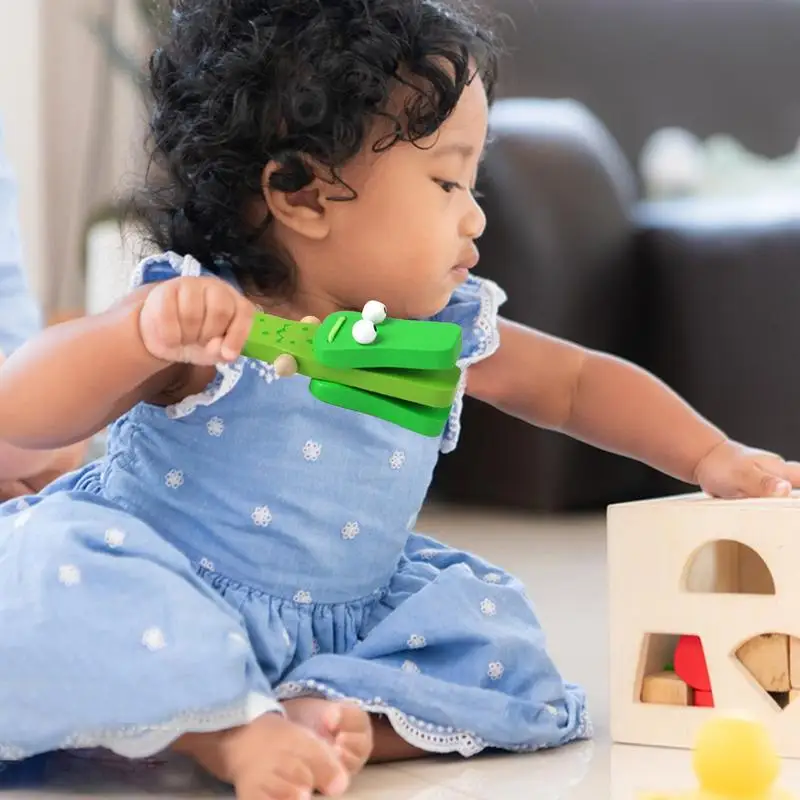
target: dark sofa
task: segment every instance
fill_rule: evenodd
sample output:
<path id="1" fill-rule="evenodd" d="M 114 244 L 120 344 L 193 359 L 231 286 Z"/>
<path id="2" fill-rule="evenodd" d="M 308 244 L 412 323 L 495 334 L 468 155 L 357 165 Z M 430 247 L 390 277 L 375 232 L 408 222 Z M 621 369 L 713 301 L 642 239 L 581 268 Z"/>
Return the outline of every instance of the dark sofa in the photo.
<path id="1" fill-rule="evenodd" d="M 800 64 L 795 35 L 800 28 L 800 3 L 771 0 L 620 0 L 540 0 L 535 4 L 506 0 L 497 7 L 513 16 L 515 31 L 506 33 L 510 51 L 492 122 L 495 142 L 488 155 L 481 183 L 488 221 L 479 273 L 498 281 L 509 293 L 506 316 L 546 331 L 633 360 L 658 374 L 735 438 L 800 458 L 800 370 L 796 371 L 795 342 L 800 333 L 800 202 L 783 197 L 770 202 L 690 200 L 659 204 L 642 202 L 633 164 L 647 136 L 663 125 L 684 125 L 700 135 L 728 132 L 758 152 L 774 156 L 794 147 L 800 132 L 800 93 L 793 87 Z M 460 448 L 439 462 L 432 495 L 440 501 L 543 511 L 598 509 L 610 503 L 686 489 L 639 464 L 595 450 L 554 433 L 537 430 L 473 401 L 466 401 Z"/>

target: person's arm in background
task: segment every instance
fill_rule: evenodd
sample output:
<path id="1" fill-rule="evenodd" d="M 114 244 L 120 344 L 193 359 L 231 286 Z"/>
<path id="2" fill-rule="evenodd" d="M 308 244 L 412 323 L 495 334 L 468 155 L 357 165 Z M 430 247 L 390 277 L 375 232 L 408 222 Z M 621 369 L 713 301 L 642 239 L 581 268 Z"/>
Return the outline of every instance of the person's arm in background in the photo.
<path id="1" fill-rule="evenodd" d="M 4 151 L 2 132 L 0 127 L 0 362 L 41 329 L 41 316 L 38 306 L 30 290 L 22 263 L 22 250 L 19 226 L 16 182 Z M 0 442 L 0 499 L 37 490 L 61 473 L 76 466 L 82 455 L 79 447 L 61 451 L 28 451 Z"/>

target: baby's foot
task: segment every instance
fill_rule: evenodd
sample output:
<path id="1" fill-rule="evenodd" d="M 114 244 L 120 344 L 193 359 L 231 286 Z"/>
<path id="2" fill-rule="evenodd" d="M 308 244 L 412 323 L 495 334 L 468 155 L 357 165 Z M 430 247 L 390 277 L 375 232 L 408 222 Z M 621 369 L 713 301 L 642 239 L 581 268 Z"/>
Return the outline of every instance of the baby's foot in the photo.
<path id="1" fill-rule="evenodd" d="M 315 790 L 332 797 L 341 796 L 349 786 L 350 777 L 331 744 L 307 728 L 293 722 L 278 714 L 267 714 L 242 727 L 212 733 L 188 734 L 180 738 L 173 747 L 176 751 L 191 757 L 219 779 L 234 785 L 238 800 L 309 800 Z"/>
<path id="2" fill-rule="evenodd" d="M 369 715 L 354 705 L 346 702 L 339 703 L 319 698 L 306 697 L 285 701 L 283 705 L 289 719 L 310 729 L 333 743 L 342 763 L 353 777 L 361 771 L 369 758 L 373 748 L 373 730 Z"/>

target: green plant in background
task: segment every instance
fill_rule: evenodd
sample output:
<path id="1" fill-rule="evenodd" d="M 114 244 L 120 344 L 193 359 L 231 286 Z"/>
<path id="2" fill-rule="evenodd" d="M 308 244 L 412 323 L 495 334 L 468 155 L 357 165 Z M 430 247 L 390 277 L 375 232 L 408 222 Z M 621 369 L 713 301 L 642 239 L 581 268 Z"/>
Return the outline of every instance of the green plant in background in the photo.
<path id="1" fill-rule="evenodd" d="M 145 78 L 142 62 L 124 45 L 119 41 L 115 28 L 117 0 L 109 0 L 107 11 L 104 15 L 93 18 L 89 21 L 90 28 L 104 48 L 109 64 L 128 76 L 139 86 L 143 85 Z M 160 32 L 167 27 L 171 13 L 168 0 L 129 0 L 133 5 L 141 24 L 151 43 L 155 45 Z"/>

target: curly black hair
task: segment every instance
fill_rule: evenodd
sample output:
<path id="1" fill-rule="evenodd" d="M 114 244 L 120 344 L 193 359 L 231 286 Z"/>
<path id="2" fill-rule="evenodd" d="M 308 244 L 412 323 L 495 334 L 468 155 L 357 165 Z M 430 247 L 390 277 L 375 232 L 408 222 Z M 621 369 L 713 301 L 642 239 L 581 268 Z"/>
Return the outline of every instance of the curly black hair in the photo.
<path id="1" fill-rule="evenodd" d="M 386 149 L 401 140 L 414 142 L 435 132 L 451 113 L 476 70 L 492 97 L 498 56 L 497 39 L 465 0 L 370 0 L 171 0 L 171 23 L 149 62 L 150 162 L 145 183 L 133 207 L 154 246 L 194 256 L 212 270 L 227 264 L 241 282 L 266 295 L 291 293 L 295 270 L 287 258 L 264 244 L 270 218 L 254 222 L 246 211 L 262 193 L 262 170 L 271 160 L 281 164 L 269 183 L 279 191 L 298 191 L 312 182 L 311 161 L 337 179 L 337 170 L 362 149 L 371 125 L 378 116 L 388 116 L 389 101 L 400 84 L 410 89 L 402 116 L 390 117 L 394 133 L 375 146 Z"/>

